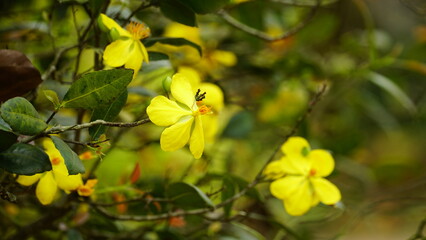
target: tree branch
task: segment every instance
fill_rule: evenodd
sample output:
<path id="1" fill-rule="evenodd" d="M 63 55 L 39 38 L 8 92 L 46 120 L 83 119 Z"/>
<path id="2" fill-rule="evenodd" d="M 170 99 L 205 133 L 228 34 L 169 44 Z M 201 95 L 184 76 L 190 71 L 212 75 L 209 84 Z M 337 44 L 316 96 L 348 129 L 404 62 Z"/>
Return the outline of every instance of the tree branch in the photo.
<path id="1" fill-rule="evenodd" d="M 288 31 L 280 35 L 275 37 L 260 30 L 256 29 L 241 22 L 229 15 L 227 11 L 223 9 L 219 10 L 218 15 L 222 17 L 225 21 L 234 27 L 251 35 L 261 39 L 267 41 L 271 42 L 285 39 L 291 37 L 305 27 L 312 19 L 315 14 L 319 8 L 321 4 L 321 0 L 317 0 L 316 5 L 312 7 L 311 11 L 308 13 L 307 17 L 291 29 Z"/>
<path id="2" fill-rule="evenodd" d="M 53 127 L 38 135 L 29 137 L 29 138 L 23 140 L 20 142 L 26 143 L 30 142 L 37 138 L 51 134 L 58 134 L 67 131 L 74 130 L 78 130 L 88 128 L 99 125 L 114 127 L 120 127 L 127 128 L 134 127 L 150 122 L 150 118 L 146 118 L 135 122 L 126 123 L 120 122 L 109 122 L 102 120 L 96 120 L 92 122 L 73 125 L 71 126 L 57 126 Z"/>

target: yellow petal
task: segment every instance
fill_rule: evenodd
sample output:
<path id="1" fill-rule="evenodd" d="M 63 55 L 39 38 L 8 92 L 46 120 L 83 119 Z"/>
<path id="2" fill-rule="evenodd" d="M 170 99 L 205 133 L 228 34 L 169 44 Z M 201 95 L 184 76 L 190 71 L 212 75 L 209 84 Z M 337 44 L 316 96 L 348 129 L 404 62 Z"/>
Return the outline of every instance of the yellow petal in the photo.
<path id="1" fill-rule="evenodd" d="M 199 86 L 201 92 L 206 92 L 206 97 L 203 101 L 204 105 L 211 106 L 214 113 L 216 113 L 222 110 L 224 105 L 224 96 L 223 92 L 220 87 L 214 84 L 210 83 L 201 83 Z"/>
<path id="2" fill-rule="evenodd" d="M 333 184 L 327 180 L 323 178 L 311 178 L 311 182 L 313 185 L 316 194 L 321 202 L 328 205 L 332 205 L 338 202 L 341 198 L 341 194 L 338 188 Z"/>
<path id="3" fill-rule="evenodd" d="M 186 66 L 179 66 L 178 71 L 178 73 L 181 73 L 187 76 L 191 86 L 193 87 L 193 92 L 196 92 L 197 90 L 197 86 L 199 86 L 201 79 L 200 75 L 194 68 Z"/>
<path id="4" fill-rule="evenodd" d="M 112 19 L 107 16 L 104 14 L 100 14 L 98 21 L 99 20 L 108 30 L 112 30 L 110 29 L 115 28 L 121 36 L 131 37 L 131 35 L 128 31 L 124 29 Z"/>
<path id="5" fill-rule="evenodd" d="M 53 200 L 56 194 L 57 190 L 57 185 L 53 176 L 52 172 L 46 172 L 40 179 L 40 180 L 36 188 L 36 195 L 39 200 L 43 205 L 47 205 L 51 203 Z"/>
<path id="6" fill-rule="evenodd" d="M 286 210 L 290 215 L 297 216 L 303 215 L 305 213 L 312 207 L 313 200 L 313 196 L 311 188 L 308 181 L 304 181 L 293 193 L 292 195 L 285 199 L 284 200 L 284 205 Z"/>
<path id="7" fill-rule="evenodd" d="M 82 179 L 80 174 L 72 175 L 66 175 L 62 173 L 58 172 L 54 172 L 54 176 L 56 181 L 59 188 L 63 190 L 68 191 L 76 190 L 79 186 L 83 185 Z"/>
<path id="8" fill-rule="evenodd" d="M 229 67 L 233 66 L 237 63 L 237 59 L 235 54 L 233 52 L 220 50 L 216 50 L 211 54 L 211 58 L 223 65 Z"/>
<path id="9" fill-rule="evenodd" d="M 187 76 L 181 73 L 177 73 L 173 75 L 172 79 L 171 88 L 171 92 L 173 96 L 178 102 L 182 103 L 192 109 L 195 103 L 195 94 L 192 90 L 192 86 L 190 84 Z"/>
<path id="10" fill-rule="evenodd" d="M 170 100 L 163 96 L 158 96 L 153 98 L 150 104 L 147 109 L 147 113 L 151 121 L 155 124 L 159 126 L 169 126 L 175 123 L 184 116 L 192 115 L 192 111 L 188 109 L 184 109 L 175 102 Z"/>
<path id="11" fill-rule="evenodd" d="M 195 27 L 191 27 L 181 24 L 175 22 L 171 22 L 166 28 L 164 32 L 164 36 L 169 37 L 182 37 L 191 41 L 199 45 L 202 45 L 201 39 L 200 37 L 199 28 Z"/>
<path id="12" fill-rule="evenodd" d="M 327 176 L 333 171 L 334 167 L 334 160 L 331 154 L 327 151 L 319 149 L 310 152 L 308 156 L 311 162 L 311 168 L 316 171 L 315 172 L 315 176 L 323 177 Z"/>
<path id="13" fill-rule="evenodd" d="M 281 148 L 285 155 L 290 156 L 301 156 L 305 155 L 303 154 L 304 152 L 309 153 L 310 148 L 309 144 L 304 138 L 300 137 L 290 137 L 282 146 Z"/>
<path id="14" fill-rule="evenodd" d="M 201 118 L 202 117 L 199 116 L 195 117 L 195 124 L 190 139 L 190 150 L 193 155 L 196 159 L 199 159 L 202 155 L 204 148 L 204 132 L 202 123 Z"/>
<path id="15" fill-rule="evenodd" d="M 135 40 L 129 39 L 124 40 L 120 39 L 113 42 L 107 46 L 105 50 L 103 55 L 104 63 L 109 66 L 114 67 L 119 67 L 123 65 L 127 62 L 134 47 L 134 41 Z"/>
<path id="16" fill-rule="evenodd" d="M 276 161 L 274 161 L 268 164 L 263 172 L 266 177 L 270 179 L 276 179 L 280 178 L 285 175 L 285 169 L 282 161 L 280 160 Z"/>
<path id="17" fill-rule="evenodd" d="M 39 180 L 42 174 L 41 173 L 30 176 L 20 175 L 19 176 L 17 180 L 18 183 L 25 186 L 29 186 L 33 184 Z"/>
<path id="18" fill-rule="evenodd" d="M 189 139 L 193 121 L 194 121 L 194 117 L 190 116 L 186 117 L 185 117 L 178 122 L 171 126 L 165 129 L 161 135 L 160 142 L 161 148 L 165 151 L 174 151 L 183 147 L 187 143 Z"/>
<path id="19" fill-rule="evenodd" d="M 142 45 L 139 40 L 133 40 L 134 43 L 129 54 L 128 58 L 125 64 L 125 68 L 132 69 L 134 70 L 134 75 L 135 77 L 138 73 L 142 65 L 142 63 L 144 59 L 144 54 L 142 49 L 141 46 Z"/>
<path id="20" fill-rule="evenodd" d="M 289 155 L 291 156 L 285 156 L 280 159 L 283 163 L 283 167 L 285 172 L 289 174 L 303 175 L 306 176 L 308 175 L 311 168 L 310 160 L 304 157 L 293 155 Z"/>
<path id="21" fill-rule="evenodd" d="M 273 181 L 270 186 L 270 190 L 273 196 L 280 199 L 285 199 L 291 197 L 297 190 L 300 187 L 306 182 L 308 182 L 306 178 L 307 177 L 299 176 L 286 176 L 286 177 Z"/>
<path id="22" fill-rule="evenodd" d="M 205 139 L 206 142 L 212 142 L 215 140 L 218 130 L 218 119 L 217 115 L 210 114 L 206 114 L 200 116 L 202 120 Z"/>

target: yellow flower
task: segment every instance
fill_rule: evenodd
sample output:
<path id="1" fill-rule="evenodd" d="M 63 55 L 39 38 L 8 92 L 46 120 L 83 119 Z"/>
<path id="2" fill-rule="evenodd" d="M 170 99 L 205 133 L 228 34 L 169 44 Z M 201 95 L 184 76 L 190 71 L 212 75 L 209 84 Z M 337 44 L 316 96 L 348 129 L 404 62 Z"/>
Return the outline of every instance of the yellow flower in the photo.
<path id="1" fill-rule="evenodd" d="M 78 187 L 77 192 L 80 196 L 84 196 L 88 197 L 89 196 L 94 192 L 94 188 L 98 181 L 97 179 L 89 179 L 85 184 Z"/>
<path id="2" fill-rule="evenodd" d="M 59 151 L 55 148 L 54 144 L 50 138 L 43 140 L 43 145 L 52 165 L 52 170 L 47 172 L 33 175 L 29 176 L 20 175 L 16 181 L 22 185 L 28 186 L 33 184 L 39 180 L 36 189 L 36 195 L 39 201 L 44 205 L 48 205 L 53 201 L 56 194 L 58 188 L 68 192 L 69 191 L 76 190 L 82 183 L 82 179 L 80 174 L 74 175 L 69 175 L 68 170 L 66 166 L 63 158 Z"/>
<path id="3" fill-rule="evenodd" d="M 201 82 L 201 77 L 198 72 L 194 68 L 182 66 L 178 68 L 178 73 L 185 74 L 190 81 L 193 91 L 197 91 L 197 89 L 201 89 L 204 92 L 208 93 L 208 97 L 203 101 L 206 106 L 211 106 L 211 113 L 203 115 L 201 117 L 203 124 L 204 133 L 206 142 L 213 142 L 217 134 L 219 127 L 219 121 L 218 116 L 224 107 L 224 96 L 223 92 L 220 87 L 212 83 L 205 82 Z"/>
<path id="4" fill-rule="evenodd" d="M 129 23 L 125 29 L 121 28 L 115 21 L 103 14 L 100 14 L 99 19 L 100 25 L 108 29 L 112 35 L 117 35 L 113 42 L 106 47 L 103 57 L 105 64 L 112 67 L 119 67 L 123 65 L 127 68 L 134 70 L 134 76 L 137 74 L 141 67 L 143 61 L 149 62 L 147 50 L 140 40 L 149 36 L 150 32 L 149 28 L 142 24 L 134 22 Z"/>
<path id="5" fill-rule="evenodd" d="M 283 200 L 285 208 L 290 215 L 298 216 L 307 212 L 310 208 L 315 206 L 320 202 L 331 206 L 341 200 L 341 195 L 339 189 L 333 184 L 324 178 L 330 174 L 334 168 L 334 159 L 330 153 L 322 149 L 310 150 L 309 144 L 304 138 L 298 137 L 291 137 L 281 148 L 285 155 L 280 160 L 270 163 L 265 169 L 264 174 L 268 177 L 274 179 L 270 186 L 270 190 L 273 196 Z"/>
<path id="6" fill-rule="evenodd" d="M 180 66 L 184 65 L 190 66 L 197 70 L 202 75 L 209 75 L 216 79 L 220 78 L 225 68 L 234 66 L 237 62 L 237 56 L 232 52 L 215 49 L 218 44 L 216 39 L 211 39 L 207 42 L 202 40 L 199 27 L 191 27 L 181 24 L 173 22 L 167 26 L 163 34 L 165 37 L 178 38 L 184 38 L 199 45 L 202 49 L 202 57 L 195 48 L 185 45 L 179 47 L 157 43 L 151 49 L 169 53 L 171 59 L 173 63 Z"/>
<path id="7" fill-rule="evenodd" d="M 189 142 L 190 150 L 193 155 L 196 159 L 200 158 L 204 150 L 204 131 L 201 116 L 211 112 L 211 108 L 203 104 L 203 100 L 206 96 L 206 93 L 200 91 L 194 92 L 190 83 L 187 75 L 181 73 L 177 73 L 172 78 L 171 91 L 174 101 L 162 96 L 154 97 L 147 109 L 147 113 L 150 119 L 155 125 L 168 127 L 162 132 L 160 140 L 161 148 L 165 151 L 174 151 L 183 147 Z"/>

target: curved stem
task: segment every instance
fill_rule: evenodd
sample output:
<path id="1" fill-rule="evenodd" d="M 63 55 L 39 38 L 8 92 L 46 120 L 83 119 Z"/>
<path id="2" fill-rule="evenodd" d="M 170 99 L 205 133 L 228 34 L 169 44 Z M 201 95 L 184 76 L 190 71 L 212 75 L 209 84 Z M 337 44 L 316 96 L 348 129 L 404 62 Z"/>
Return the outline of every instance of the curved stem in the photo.
<path id="1" fill-rule="evenodd" d="M 291 29 L 288 31 L 276 37 L 266 33 L 263 31 L 256 29 L 241 22 L 234 18 L 224 9 L 220 10 L 217 14 L 222 17 L 225 21 L 234 27 L 251 35 L 261 39 L 267 41 L 271 42 L 285 39 L 291 37 L 302 29 L 310 22 L 317 11 L 321 3 L 321 0 L 317 0 L 316 5 L 312 7 L 311 11 L 308 13 L 307 17 Z"/>

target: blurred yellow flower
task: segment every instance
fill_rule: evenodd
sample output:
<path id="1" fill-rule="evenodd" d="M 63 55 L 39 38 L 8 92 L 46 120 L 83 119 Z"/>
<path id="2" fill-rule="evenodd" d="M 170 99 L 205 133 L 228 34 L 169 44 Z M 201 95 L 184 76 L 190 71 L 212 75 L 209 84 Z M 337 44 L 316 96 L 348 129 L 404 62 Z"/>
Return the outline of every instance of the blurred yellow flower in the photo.
<path id="1" fill-rule="evenodd" d="M 274 180 L 270 186 L 270 190 L 273 196 L 283 200 L 286 211 L 291 215 L 297 216 L 302 215 L 307 212 L 310 208 L 316 206 L 320 201 L 324 204 L 331 205 L 335 204 L 342 198 L 339 189 L 333 184 L 324 178 L 330 174 L 334 168 L 334 159 L 330 153 L 321 149 L 311 150 L 308 142 L 303 137 L 292 137 L 285 142 L 281 148 L 285 155 L 280 160 L 270 163 L 265 169 L 264 174 L 269 178 Z"/>
<path id="2" fill-rule="evenodd" d="M 196 159 L 200 158 L 204 150 L 205 139 L 202 120 L 202 116 L 212 112 L 211 108 L 204 104 L 203 100 L 206 96 L 206 92 L 199 91 L 194 92 L 189 80 L 189 76 L 181 73 L 177 73 L 172 77 L 171 90 L 171 94 L 175 100 L 171 100 L 163 96 L 154 97 L 147 109 L 147 113 L 150 119 L 155 125 L 168 127 L 161 134 L 160 142 L 161 148 L 165 151 L 174 151 L 183 147 L 189 142 L 189 147 L 191 152 Z"/>
<path id="3" fill-rule="evenodd" d="M 107 29 L 113 37 L 114 41 L 106 47 L 103 57 L 105 64 L 112 67 L 119 67 L 124 65 L 125 68 L 134 69 L 134 77 L 139 72 L 143 61 L 149 62 L 147 50 L 140 40 L 150 36 L 150 29 L 142 23 L 130 22 L 124 29 L 113 20 L 104 14 L 100 14 L 98 21 L 101 27 Z"/>
<path id="4" fill-rule="evenodd" d="M 154 45 L 154 49 L 160 51 L 169 53 L 172 61 L 177 65 L 181 66 L 183 65 L 190 66 L 198 71 L 203 76 L 207 74 L 217 79 L 221 77 L 221 74 L 224 68 L 234 66 L 237 62 L 237 56 L 232 52 L 215 49 L 218 43 L 216 40 L 212 40 L 207 43 L 202 40 L 199 28 L 188 26 L 174 22 L 167 26 L 163 35 L 166 37 L 180 38 L 184 38 L 197 44 L 202 48 L 203 52 L 201 57 L 195 48 L 187 46 L 182 46 L 178 47 L 157 43 Z"/>
<path id="5" fill-rule="evenodd" d="M 20 175 L 17 180 L 21 185 L 28 186 L 33 184 L 39 180 L 36 189 L 36 195 L 39 201 L 44 205 L 48 205 L 53 201 L 56 194 L 58 188 L 68 192 L 69 191 L 76 190 L 79 186 L 83 184 L 82 179 L 80 174 L 74 175 L 69 175 L 68 170 L 66 166 L 63 158 L 59 151 L 55 148 L 54 144 L 50 138 L 48 138 L 43 141 L 43 146 L 51 162 L 52 166 L 52 170 L 44 173 L 34 174 L 36 175 L 28 176 Z"/>

